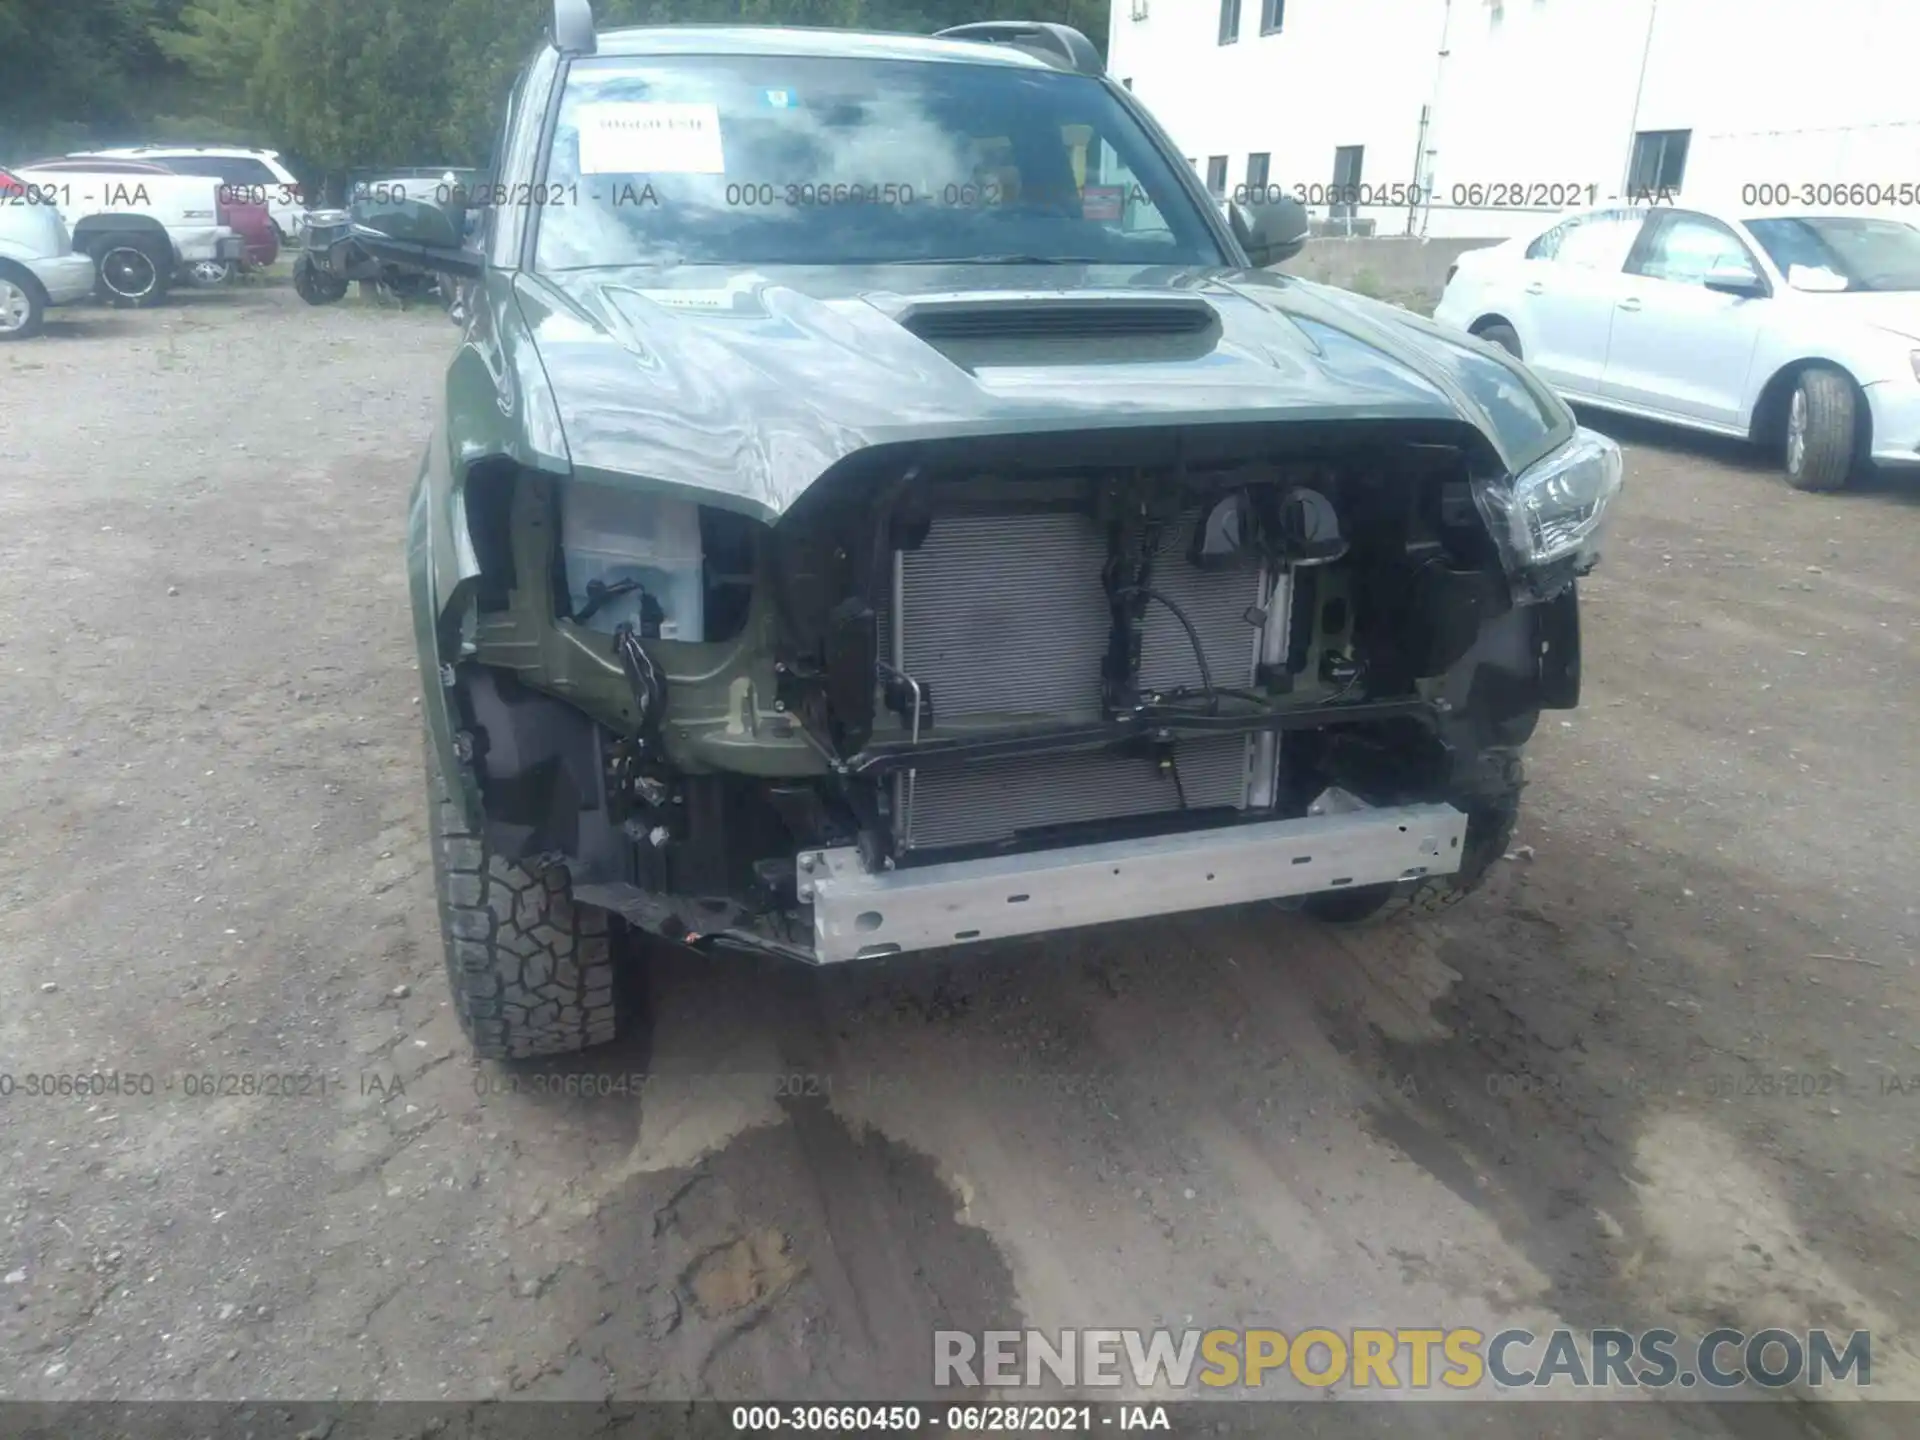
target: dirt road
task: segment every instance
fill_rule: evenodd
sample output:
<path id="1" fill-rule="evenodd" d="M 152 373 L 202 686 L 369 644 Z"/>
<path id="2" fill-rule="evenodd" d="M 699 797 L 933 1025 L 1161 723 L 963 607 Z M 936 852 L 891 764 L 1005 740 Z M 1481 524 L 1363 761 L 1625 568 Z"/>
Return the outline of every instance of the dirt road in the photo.
<path id="1" fill-rule="evenodd" d="M 934 1328 L 1387 1325 L 1870 1328 L 1876 1394 L 1920 1399 L 1920 1037 L 1913 857 L 1920 854 L 1919 482 L 1828 498 L 1792 494 L 1741 449 L 1609 424 L 1630 446 L 1629 493 L 1609 561 L 1587 586 L 1587 705 L 1543 722 L 1518 846 L 1484 896 L 1440 924 L 1349 936 L 1266 910 L 1111 929 L 980 952 L 814 973 L 746 960 L 663 957 L 644 975 L 650 1030 L 585 1064 L 522 1072 L 471 1064 L 445 1001 L 426 856 L 414 667 L 401 556 L 405 500 L 453 332 L 438 311 L 308 310 L 281 287 L 188 297 L 156 313 L 69 312 L 42 342 L 0 348 L 0 1069 L 0 1393 L 18 1398 L 902 1397 L 927 1393 Z M 1869 1406 L 1768 1408 L 1769 1433 L 1870 1434 Z M 1555 1419 L 1567 1434 L 1695 1434 L 1682 1406 L 1634 1419 Z M 28 1094 L 28 1075 L 140 1076 L 118 1095 Z"/>

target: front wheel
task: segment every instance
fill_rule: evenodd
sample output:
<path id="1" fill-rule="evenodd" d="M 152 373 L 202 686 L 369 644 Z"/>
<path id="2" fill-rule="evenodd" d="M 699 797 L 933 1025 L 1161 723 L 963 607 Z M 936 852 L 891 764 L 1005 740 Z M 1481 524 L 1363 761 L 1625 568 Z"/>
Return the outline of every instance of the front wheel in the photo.
<path id="1" fill-rule="evenodd" d="M 1808 369 L 1799 378 L 1788 401 L 1784 459 L 1787 482 L 1795 488 L 1812 492 L 1834 491 L 1846 487 L 1856 465 L 1857 397 L 1850 380 L 1831 369 Z"/>
<path id="2" fill-rule="evenodd" d="M 1350 925 L 1379 923 L 1412 914 L 1436 914 L 1452 908 L 1480 889 L 1511 842 L 1518 819 L 1520 794 L 1525 784 L 1523 763 L 1518 753 L 1507 756 L 1498 780 L 1487 792 L 1464 805 L 1468 819 L 1460 866 L 1453 874 L 1429 876 L 1409 883 L 1371 886 L 1307 896 L 1301 907 L 1306 914 L 1327 923 Z"/>
<path id="3" fill-rule="evenodd" d="M 348 282 L 343 279 L 321 272 L 304 252 L 295 263 L 293 277 L 296 293 L 310 305 L 323 305 L 338 302 L 347 294 Z"/>
<path id="4" fill-rule="evenodd" d="M 615 1039 L 623 1016 L 615 969 L 616 923 L 607 912 L 573 902 L 569 875 L 562 865 L 534 871 L 491 851 L 484 835 L 471 829 L 456 804 L 430 739 L 426 745 L 430 834 L 437 899 L 453 1008 L 478 1057 L 490 1059 L 516 1059 L 575 1052 Z"/>

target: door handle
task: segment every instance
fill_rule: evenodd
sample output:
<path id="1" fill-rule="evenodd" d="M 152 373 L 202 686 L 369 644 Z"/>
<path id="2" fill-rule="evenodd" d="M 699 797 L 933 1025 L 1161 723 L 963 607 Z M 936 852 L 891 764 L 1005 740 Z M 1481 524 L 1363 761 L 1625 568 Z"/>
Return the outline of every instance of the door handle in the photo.
<path id="1" fill-rule="evenodd" d="M 1542 282 L 1536 281 L 1528 284 L 1525 288 L 1526 293 L 1532 295 L 1539 295 L 1545 293 L 1545 288 Z"/>
<path id="2" fill-rule="evenodd" d="M 1628 298 L 1619 302 L 1619 309 L 1631 312 L 1639 312 L 1642 308 L 1642 301 L 1638 298 Z"/>

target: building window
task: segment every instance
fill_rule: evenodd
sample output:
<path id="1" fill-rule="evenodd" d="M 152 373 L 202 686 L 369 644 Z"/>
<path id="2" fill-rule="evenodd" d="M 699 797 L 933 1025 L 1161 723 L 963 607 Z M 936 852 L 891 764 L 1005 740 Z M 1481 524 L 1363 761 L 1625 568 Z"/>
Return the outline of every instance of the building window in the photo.
<path id="1" fill-rule="evenodd" d="M 1218 41 L 1221 46 L 1237 42 L 1241 19 L 1241 0 L 1221 0 Z"/>
<path id="2" fill-rule="evenodd" d="M 1277 34 L 1283 27 L 1285 0 L 1262 0 L 1261 35 Z"/>
<path id="3" fill-rule="evenodd" d="M 1246 173 L 1246 188 L 1249 201 L 1261 200 L 1269 179 L 1270 153 L 1261 152 L 1249 154 Z"/>
<path id="4" fill-rule="evenodd" d="M 1207 174 L 1206 181 L 1208 190 L 1216 196 L 1225 195 L 1228 157 L 1223 155 L 1209 157 L 1207 164 Z"/>
<path id="5" fill-rule="evenodd" d="M 1683 182 L 1690 141 L 1691 130 L 1638 132 L 1634 139 L 1628 184 L 1629 196 L 1641 196 L 1664 192 L 1677 192 Z"/>

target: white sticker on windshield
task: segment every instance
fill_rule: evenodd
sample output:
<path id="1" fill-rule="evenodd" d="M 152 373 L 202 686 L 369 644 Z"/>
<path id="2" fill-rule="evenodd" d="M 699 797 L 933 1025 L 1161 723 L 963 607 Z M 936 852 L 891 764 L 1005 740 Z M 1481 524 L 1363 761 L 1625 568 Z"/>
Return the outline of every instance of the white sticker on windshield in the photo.
<path id="1" fill-rule="evenodd" d="M 608 102 L 581 106 L 579 117 L 579 168 L 581 174 L 722 174 L 725 166 L 717 105 L 710 103 L 656 102 Z"/>

